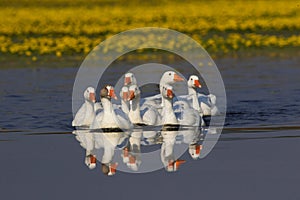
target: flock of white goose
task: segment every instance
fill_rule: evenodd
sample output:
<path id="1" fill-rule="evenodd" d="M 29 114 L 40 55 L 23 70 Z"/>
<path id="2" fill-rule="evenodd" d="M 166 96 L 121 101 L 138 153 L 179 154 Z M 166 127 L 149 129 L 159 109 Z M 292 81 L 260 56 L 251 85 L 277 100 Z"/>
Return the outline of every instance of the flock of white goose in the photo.
<path id="1" fill-rule="evenodd" d="M 135 125 L 149 125 L 153 126 L 166 125 L 204 126 L 203 116 L 217 115 L 218 111 L 216 104 L 216 96 L 212 94 L 207 95 L 198 93 L 196 89 L 201 87 L 198 76 L 192 74 L 187 81 L 188 91 L 188 95 L 178 96 L 175 101 L 175 97 L 172 85 L 176 82 L 184 81 L 183 78 L 173 71 L 167 71 L 162 76 L 160 80 L 160 94 L 141 99 L 141 92 L 138 86 L 137 81 L 133 73 L 126 73 L 124 76 L 124 85 L 120 91 L 121 105 L 112 104 L 111 99 L 117 99 L 117 97 L 113 86 L 107 85 L 101 89 L 100 94 L 101 102 L 96 102 L 95 89 L 92 87 L 88 87 L 84 92 L 84 97 L 85 101 L 76 114 L 72 122 L 72 126 L 77 127 L 88 127 L 91 129 L 130 129 Z"/>

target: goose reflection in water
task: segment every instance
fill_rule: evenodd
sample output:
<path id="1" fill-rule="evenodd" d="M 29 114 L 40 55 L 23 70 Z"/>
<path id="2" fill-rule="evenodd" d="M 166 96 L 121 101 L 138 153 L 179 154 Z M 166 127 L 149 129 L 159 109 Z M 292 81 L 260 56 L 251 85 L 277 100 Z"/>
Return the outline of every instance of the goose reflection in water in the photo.
<path id="1" fill-rule="evenodd" d="M 188 150 L 189 154 L 193 159 L 197 159 L 200 157 L 204 135 L 202 129 L 198 127 L 187 127 L 178 129 L 178 127 L 174 129 L 163 129 L 158 131 L 144 130 L 148 127 L 136 127 L 130 132 L 103 132 L 99 130 L 75 130 L 73 132 L 80 144 L 85 150 L 85 155 L 84 164 L 90 169 L 96 169 L 98 160 L 101 164 L 100 168 L 104 174 L 110 176 L 115 174 L 120 163 L 132 172 L 141 172 L 140 169 L 143 165 L 142 161 L 143 153 L 140 146 L 144 146 L 143 150 L 151 146 L 155 146 L 159 147 L 158 154 L 160 158 L 155 156 L 152 158 L 154 162 L 158 161 L 162 164 L 167 172 L 173 172 L 178 170 L 181 164 L 185 163 L 185 160 L 179 159 L 182 153 L 178 154 L 178 149 L 176 154 L 176 147 L 181 149 L 185 148 L 184 151 Z M 120 152 L 121 161 L 117 162 L 119 158 L 119 154 Z"/>
<path id="2" fill-rule="evenodd" d="M 118 163 L 114 161 L 115 149 L 123 149 L 124 143 L 126 143 L 127 134 L 124 132 L 107 132 L 84 130 L 76 130 L 72 133 L 76 135 L 76 138 L 80 143 L 82 147 L 86 150 L 85 163 L 90 169 L 96 168 L 96 162 L 97 160 L 101 162 L 101 169 L 103 173 L 110 176 L 115 174 L 117 169 Z"/>
<path id="3" fill-rule="evenodd" d="M 184 160 L 176 160 L 174 154 L 174 146 L 176 142 L 176 136 L 177 136 L 179 132 L 177 131 L 162 131 L 161 133 L 163 140 L 163 142 L 161 146 L 161 160 L 165 168 L 168 172 L 177 171 L 177 170 L 181 164 L 185 162 Z"/>
<path id="4" fill-rule="evenodd" d="M 202 148 L 202 144 L 204 137 L 203 129 L 199 129 L 198 127 L 192 127 L 178 131 L 178 138 L 176 142 L 179 144 L 183 143 L 189 145 L 188 150 L 191 157 L 196 160 L 197 159 L 200 157 L 201 150 Z"/>
<path id="5" fill-rule="evenodd" d="M 128 168 L 134 171 L 138 171 L 139 167 L 141 164 L 141 141 L 143 134 L 143 130 L 141 129 L 134 129 L 129 138 L 129 140 L 128 145 L 124 148 L 122 153 L 123 163 L 127 165 Z"/>

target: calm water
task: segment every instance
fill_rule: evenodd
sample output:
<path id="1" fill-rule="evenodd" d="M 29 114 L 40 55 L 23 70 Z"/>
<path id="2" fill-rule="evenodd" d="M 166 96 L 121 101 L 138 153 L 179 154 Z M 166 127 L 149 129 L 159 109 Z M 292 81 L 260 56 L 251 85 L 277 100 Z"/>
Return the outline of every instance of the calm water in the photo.
<path id="1" fill-rule="evenodd" d="M 297 125 L 300 117 L 300 89 L 299 84 L 300 64 L 300 60 L 285 60 L 262 58 L 238 60 L 230 59 L 217 60 L 216 63 L 222 75 L 227 94 L 227 115 L 225 127 L 249 127 L 279 125 Z M 77 72 L 77 68 L 41 68 L 2 69 L 0 75 L 1 90 L 0 97 L 0 107 L 1 111 L 0 128 L 32 131 L 69 131 L 73 129 L 70 126 L 72 118 L 71 100 L 73 83 Z M 110 79 L 114 77 L 114 72 L 112 71 L 107 78 Z M 184 76 L 188 77 L 191 73 L 187 72 Z"/>
<path id="2" fill-rule="evenodd" d="M 300 59 L 272 59 L 261 57 L 247 59 L 223 59 L 215 61 L 224 79 L 227 95 L 227 116 L 224 130 L 220 140 L 208 157 L 202 160 L 192 160 L 187 152 L 181 157 L 189 163 L 183 165 L 177 173 L 167 173 L 163 170 L 137 175 L 121 172 L 112 178 L 107 178 L 102 174 L 100 169 L 90 170 L 84 164 L 85 151 L 71 133 L 73 129 L 70 125 L 72 118 L 72 109 L 71 100 L 73 83 L 77 72 L 77 68 L 36 68 L 0 69 L 0 79 L 1 88 L 0 93 L 0 129 L 0 156 L 1 160 L 0 169 L 2 173 L 0 180 L 1 198 L 8 199 L 58 199 L 62 198 L 71 199 L 79 199 L 100 198 L 121 199 L 129 195 L 131 199 L 153 199 L 168 198 L 177 199 L 188 198 L 225 199 L 300 199 L 299 187 L 300 179 L 299 169 L 300 165 L 299 155 L 300 137 L 299 121 L 300 117 L 300 89 L 299 85 Z"/>

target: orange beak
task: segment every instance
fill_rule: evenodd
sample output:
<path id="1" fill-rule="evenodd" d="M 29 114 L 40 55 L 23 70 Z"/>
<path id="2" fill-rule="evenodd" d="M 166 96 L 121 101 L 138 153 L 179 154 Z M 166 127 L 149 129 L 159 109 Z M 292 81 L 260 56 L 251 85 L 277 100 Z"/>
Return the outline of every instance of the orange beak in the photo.
<path id="1" fill-rule="evenodd" d="M 182 77 L 175 73 L 174 76 L 174 80 L 175 82 L 179 82 L 184 80 Z"/>
<path id="2" fill-rule="evenodd" d="M 173 93 L 171 89 L 167 89 L 167 97 L 172 98 L 173 98 Z"/>
<path id="3" fill-rule="evenodd" d="M 129 93 L 129 100 L 133 100 L 131 99 L 135 98 L 135 96 L 134 91 L 130 90 Z"/>
<path id="4" fill-rule="evenodd" d="M 116 172 L 116 168 L 117 170 L 118 163 L 113 163 L 109 165 L 109 175 L 114 175 Z"/>
<path id="5" fill-rule="evenodd" d="M 117 96 L 115 94 L 114 89 L 110 89 L 110 94 L 108 95 L 112 96 L 110 97 L 116 99 L 117 101 Z"/>
<path id="6" fill-rule="evenodd" d="M 176 160 L 175 163 L 175 169 L 177 170 L 179 167 L 181 165 L 187 161 L 183 160 Z"/>
<path id="7" fill-rule="evenodd" d="M 199 155 L 201 151 L 202 147 L 202 145 L 196 145 L 196 154 Z"/>
<path id="8" fill-rule="evenodd" d="M 129 77 L 125 77 L 124 81 L 124 85 L 127 85 L 131 83 L 131 78 Z"/>
<path id="9" fill-rule="evenodd" d="M 194 86 L 200 88 L 202 87 L 199 81 L 200 80 L 194 80 Z"/>
<path id="10" fill-rule="evenodd" d="M 95 93 L 90 93 L 89 96 L 90 102 L 91 100 L 94 104 L 96 102 Z"/>
<path id="11" fill-rule="evenodd" d="M 90 155 L 90 163 L 92 164 L 96 164 L 96 157 L 94 155 Z"/>
<path id="12" fill-rule="evenodd" d="M 128 100 L 128 92 L 123 92 L 123 100 L 126 101 Z"/>

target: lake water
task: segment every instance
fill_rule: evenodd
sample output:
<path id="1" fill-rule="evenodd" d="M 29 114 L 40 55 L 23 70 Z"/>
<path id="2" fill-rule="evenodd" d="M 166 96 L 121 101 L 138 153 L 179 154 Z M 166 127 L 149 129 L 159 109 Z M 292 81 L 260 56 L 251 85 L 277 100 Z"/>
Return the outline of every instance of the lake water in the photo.
<path id="1" fill-rule="evenodd" d="M 239 59 L 226 58 L 215 61 L 222 75 L 227 95 L 227 114 L 223 133 L 220 140 L 208 157 L 202 160 L 192 160 L 187 153 L 182 156 L 187 161 L 177 173 L 168 173 L 163 170 L 137 175 L 120 172 L 111 179 L 104 176 L 99 169 L 90 171 L 84 164 L 83 160 L 85 152 L 71 133 L 73 129 L 70 124 L 72 120 L 72 105 L 71 101 L 73 84 L 78 68 L 63 67 L 57 68 L 46 68 L 42 66 L 34 68 L 0 69 L 0 83 L 1 87 L 0 96 L 0 154 L 1 160 L 0 169 L 2 173 L 0 181 L 1 195 L 6 199 L 41 199 L 70 198 L 74 199 L 101 198 L 121 198 L 129 194 L 134 199 L 141 198 L 145 199 L 164 198 L 180 199 L 188 197 L 192 198 L 259 199 L 300 199 L 300 194 L 298 190 L 300 179 L 299 167 L 300 131 L 299 121 L 300 117 L 300 87 L 299 83 L 300 65 L 300 58 L 291 59 L 259 57 Z"/>
<path id="2" fill-rule="evenodd" d="M 298 125 L 300 114 L 300 89 L 299 85 L 300 63 L 300 59 L 287 59 L 287 60 L 264 58 L 242 59 L 244 60 L 227 59 L 217 60 L 216 63 L 222 75 L 226 90 L 227 96 L 227 115 L 225 127 L 248 127 L 279 125 Z M 72 130 L 70 123 L 72 120 L 72 95 L 73 85 L 78 68 L 41 68 L 32 68 L 2 69 L 0 75 L 1 91 L 0 95 L 1 100 L 0 105 L 2 115 L 0 123 L 0 128 L 33 131 L 65 131 Z M 187 71 L 186 78 L 190 75 Z M 113 77 L 113 72 L 109 74 Z"/>

